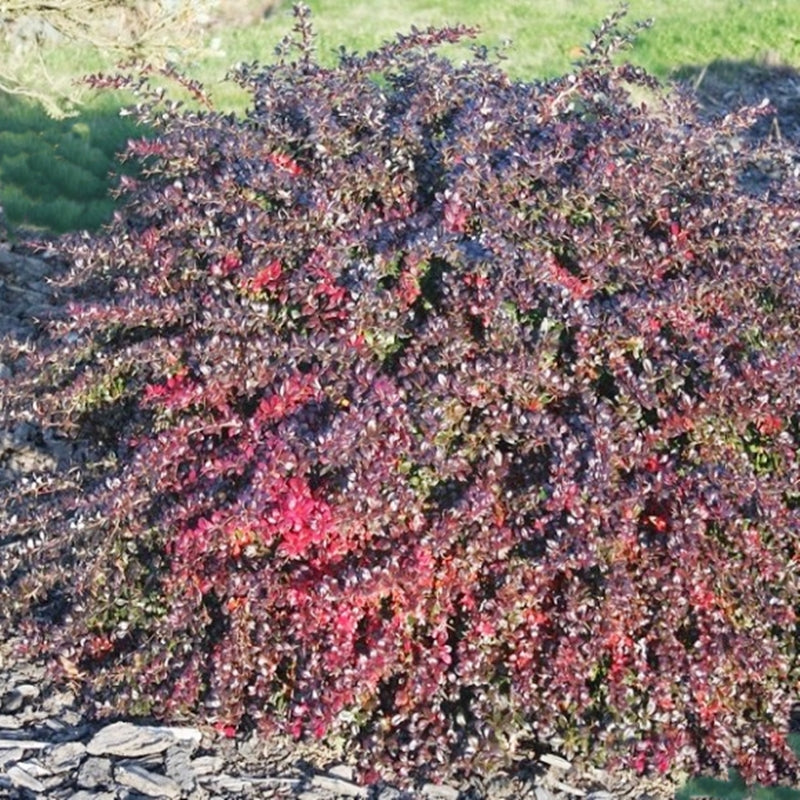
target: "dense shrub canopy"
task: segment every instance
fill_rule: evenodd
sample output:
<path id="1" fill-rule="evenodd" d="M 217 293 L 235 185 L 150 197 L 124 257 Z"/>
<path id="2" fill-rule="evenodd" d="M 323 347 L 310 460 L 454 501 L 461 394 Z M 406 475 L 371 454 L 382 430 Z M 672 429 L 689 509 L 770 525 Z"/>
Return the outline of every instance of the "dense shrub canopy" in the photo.
<path id="1" fill-rule="evenodd" d="M 798 591 L 800 392 L 797 164 L 775 144 L 749 142 L 745 129 L 763 109 L 704 124 L 686 99 L 654 95 L 653 110 L 630 99 L 628 88 L 654 93 L 654 82 L 631 66 L 614 66 L 608 50 L 626 38 L 617 16 L 606 22 L 574 73 L 545 84 L 513 82 L 480 51 L 462 67 L 434 54 L 435 46 L 471 33 L 460 28 L 413 33 L 362 57 L 344 53 L 337 68 L 322 68 L 313 58 L 307 12 L 299 8 L 296 34 L 274 66 L 242 66 L 234 76 L 253 96 L 244 117 L 161 104 L 149 78 L 114 78 L 142 91 L 141 117 L 159 128 L 157 138 L 129 144 L 145 175 L 126 182 L 127 205 L 102 235 L 63 241 L 78 302 L 28 353 L 4 389 L 12 422 L 29 415 L 61 435 L 94 441 L 96 459 L 6 496 L 3 602 L 48 657 L 84 685 L 87 698 L 125 712 L 199 716 L 220 724 L 340 738 L 418 778 L 533 757 L 538 746 L 655 769 L 736 764 L 748 777 L 770 778 L 794 769 L 784 736 L 794 688 Z M 182 81 L 203 102 L 201 87 Z"/>

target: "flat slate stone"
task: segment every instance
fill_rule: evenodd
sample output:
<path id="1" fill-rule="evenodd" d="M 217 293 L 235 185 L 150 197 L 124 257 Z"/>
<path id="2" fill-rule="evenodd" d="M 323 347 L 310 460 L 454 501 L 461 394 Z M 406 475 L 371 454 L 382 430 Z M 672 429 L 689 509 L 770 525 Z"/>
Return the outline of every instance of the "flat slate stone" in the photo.
<path id="1" fill-rule="evenodd" d="M 324 775 L 316 775 L 312 780 L 312 786 L 333 793 L 340 797 L 361 797 L 366 798 L 369 793 L 366 787 L 357 785 L 348 780 L 337 777 L 332 777 Z"/>
<path id="2" fill-rule="evenodd" d="M 106 758 L 90 757 L 81 766 L 78 772 L 77 779 L 77 783 L 80 788 L 87 789 L 106 788 L 113 785 L 113 780 L 111 772 L 112 763 L 110 759 Z"/>
<path id="3" fill-rule="evenodd" d="M 164 752 L 177 742 L 200 743 L 201 735 L 196 729 L 188 728 L 141 726 L 126 722 L 117 722 L 104 727 L 87 743 L 87 751 L 92 755 L 110 755 L 135 758 Z"/>
<path id="4" fill-rule="evenodd" d="M 45 792 L 47 787 L 38 778 L 33 775 L 20 764 L 17 764 L 7 769 L 6 774 L 14 786 L 21 788 L 27 789 L 33 792 L 41 794 Z"/>
<path id="5" fill-rule="evenodd" d="M 83 760 L 86 756 L 87 752 L 86 746 L 79 742 L 68 742 L 56 745 L 45 754 L 44 760 L 48 767 L 56 774 L 66 771 L 70 771 L 78 768 Z"/>
<path id="6" fill-rule="evenodd" d="M 169 800 L 175 800 L 181 796 L 182 792 L 178 783 L 168 777 L 145 769 L 137 765 L 119 765 L 115 770 L 115 777 L 117 782 L 122 785 L 127 786 L 149 797 L 167 798 Z"/>
<path id="7" fill-rule="evenodd" d="M 24 751 L 20 748 L 4 748 L 0 750 L 0 769 L 2 769 L 9 765 L 14 764 L 24 759 Z"/>
<path id="8" fill-rule="evenodd" d="M 49 743 L 45 741 L 41 741 L 32 739 L 7 737 L 0 737 L 0 749 L 15 749 L 20 748 L 24 750 L 41 750 L 48 747 Z"/>
<path id="9" fill-rule="evenodd" d="M 164 760 L 164 768 L 167 775 L 175 781 L 185 790 L 193 788 L 196 782 L 196 774 L 193 768 L 191 758 L 191 754 L 187 748 L 180 745 L 176 745 L 167 750 Z"/>
<path id="10" fill-rule="evenodd" d="M 211 755 L 195 757 L 191 762 L 191 767 L 195 776 L 200 776 L 212 774 L 218 774 L 222 772 L 225 766 L 224 759 L 219 756 Z"/>
<path id="11" fill-rule="evenodd" d="M 39 690 L 37 686 L 27 683 L 16 686 L 4 695 L 1 704 L 3 712 L 11 714 L 15 713 L 21 709 L 25 703 L 39 696 Z"/>
<path id="12" fill-rule="evenodd" d="M 439 800 L 457 800 L 460 793 L 458 789 L 444 784 L 440 784 L 427 783 L 422 788 L 421 792 L 424 797 Z"/>

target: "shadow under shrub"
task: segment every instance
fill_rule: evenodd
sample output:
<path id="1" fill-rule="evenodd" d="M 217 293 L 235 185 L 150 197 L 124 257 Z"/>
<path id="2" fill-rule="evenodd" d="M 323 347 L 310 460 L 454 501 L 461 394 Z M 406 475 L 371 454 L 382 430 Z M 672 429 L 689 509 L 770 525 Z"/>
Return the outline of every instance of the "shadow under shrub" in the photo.
<path id="1" fill-rule="evenodd" d="M 772 137 L 781 140 L 796 148 L 800 145 L 800 104 L 796 101 L 800 90 L 800 71 L 783 64 L 749 60 L 736 61 L 722 59 L 701 66 L 691 65 L 682 67 L 674 72 L 675 80 L 691 86 L 705 114 L 709 116 L 717 115 L 745 105 L 757 106 L 766 98 L 774 109 L 774 113 L 761 118 L 748 135 L 756 137 Z"/>
<path id="2" fill-rule="evenodd" d="M 5 388 L 7 421 L 29 417 L 66 435 L 92 439 L 104 459 L 6 497 L 1 570 L 8 625 L 23 625 L 35 651 L 81 687 L 100 713 L 117 711 L 335 738 L 357 748 L 364 762 L 420 779 L 524 760 L 546 745 L 575 756 L 663 771 L 734 765 L 749 781 L 793 775 L 797 764 L 784 736 L 795 685 L 800 408 L 797 173 L 788 155 L 766 142 L 732 152 L 728 140 L 760 111 L 703 123 L 687 99 L 662 99 L 654 112 L 629 100 L 627 85 L 655 83 L 632 66 L 614 66 L 609 52 L 627 39 L 617 15 L 606 21 L 575 73 L 542 85 L 512 82 L 480 52 L 463 67 L 438 58 L 432 48 L 470 33 L 460 28 L 415 32 L 361 58 L 345 53 L 334 70 L 316 65 L 307 13 L 298 6 L 296 35 L 274 67 L 243 66 L 234 77 L 252 93 L 252 108 L 242 117 L 159 105 L 147 77 L 108 79 L 145 93 L 140 116 L 160 134 L 129 147 L 146 174 L 126 181 L 127 203 L 103 234 L 62 241 L 79 301 L 22 360 Z M 772 180 L 759 196 L 743 196 L 737 184 L 748 159 L 770 161 Z"/>

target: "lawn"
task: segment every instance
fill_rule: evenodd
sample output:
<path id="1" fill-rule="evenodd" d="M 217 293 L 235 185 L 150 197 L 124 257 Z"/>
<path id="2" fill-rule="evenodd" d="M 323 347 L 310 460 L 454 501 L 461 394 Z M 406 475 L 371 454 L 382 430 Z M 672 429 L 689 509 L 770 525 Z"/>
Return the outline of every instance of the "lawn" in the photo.
<path id="1" fill-rule="evenodd" d="M 588 40 L 590 29 L 617 5 L 607 0 L 509 0 L 500 4 L 494 0 L 441 0 L 435 4 L 425 0 L 386 1 L 354 0 L 350 3 L 309 1 L 319 33 L 319 51 L 323 56 L 336 50 L 341 43 L 360 52 L 372 48 L 411 24 L 421 26 L 461 23 L 481 27 L 481 42 L 492 47 L 511 41 L 506 68 L 513 76 L 527 79 L 553 76 L 567 69 L 581 46 Z M 632 59 L 661 77 L 667 77 L 676 67 L 728 58 L 761 60 L 767 58 L 800 67 L 800 32 L 797 25 L 797 7 L 794 0 L 703 0 L 696 2 L 665 0 L 634 0 L 629 4 L 631 20 L 653 18 L 655 25 L 638 43 Z M 277 43 L 290 23 L 292 6 L 286 3 L 260 26 L 224 35 L 222 46 L 233 58 L 265 58 L 264 43 Z"/>

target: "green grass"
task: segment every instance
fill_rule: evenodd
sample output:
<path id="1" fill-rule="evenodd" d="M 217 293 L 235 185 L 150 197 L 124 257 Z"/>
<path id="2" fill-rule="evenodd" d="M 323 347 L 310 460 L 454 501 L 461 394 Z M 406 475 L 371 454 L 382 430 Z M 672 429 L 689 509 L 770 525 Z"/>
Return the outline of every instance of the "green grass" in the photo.
<path id="1" fill-rule="evenodd" d="M 481 42 L 491 47 L 511 40 L 507 70 L 517 78 L 548 77 L 564 72 L 574 58 L 575 51 L 587 41 L 590 29 L 618 5 L 612 0 L 505 0 L 439 0 L 435 4 L 427 0 L 353 0 L 349 2 L 309 0 L 318 34 L 318 49 L 323 60 L 332 60 L 332 54 L 341 43 L 362 52 L 375 47 L 399 30 L 408 30 L 411 23 L 421 26 L 461 22 L 482 28 Z M 716 58 L 759 59 L 769 55 L 800 68 L 800 30 L 797 26 L 797 0 L 631 0 L 629 20 L 654 18 L 655 28 L 643 34 L 631 58 L 661 77 L 667 77 L 677 66 L 702 65 Z M 272 49 L 291 24 L 291 4 L 285 4 L 263 24 L 222 37 L 222 49 L 235 59 L 271 58 Z"/>
<path id="2" fill-rule="evenodd" d="M 55 234 L 78 229 L 95 229 L 110 217 L 114 207 L 110 192 L 115 180 L 111 172 L 120 168 L 115 157 L 128 138 L 140 134 L 130 117 L 120 117 L 118 103 L 97 102 L 77 116 L 59 120 L 52 119 L 38 106 L 20 98 L 6 98 L 0 114 L 0 204 L 12 226 Z"/>
<path id="3" fill-rule="evenodd" d="M 11 223 L 58 233 L 78 227 L 95 228 L 109 217 L 113 207 L 108 192 L 111 182 L 107 174 L 115 167 L 114 155 L 137 130 L 129 119 L 120 119 L 113 97 L 90 100 L 79 116 L 56 121 L 28 101 L 0 96 L 0 203 Z M 461 22 L 481 27 L 479 42 L 490 47 L 507 47 L 504 67 L 513 77 L 527 80 L 551 77 L 568 69 L 599 20 L 617 6 L 612 0 L 437 0 L 310 0 L 320 61 L 332 65 L 338 45 L 363 53 L 413 25 L 420 27 Z M 691 75 L 716 60 L 778 63 L 800 69 L 800 31 L 796 24 L 796 0 L 630 0 L 630 21 L 654 17 L 655 27 L 641 34 L 629 58 L 663 79 L 676 74 Z M 216 32 L 202 50 L 202 56 L 183 65 L 187 72 L 205 83 L 223 110 L 242 110 L 247 98 L 223 76 L 235 62 L 272 61 L 276 45 L 292 26 L 292 0 L 284 0 L 276 12 L 259 24 Z M 46 71 L 62 80 L 113 67 L 98 53 L 87 53 L 85 48 L 63 46 L 47 52 Z M 458 61 L 469 53 L 467 45 L 444 51 Z"/>

